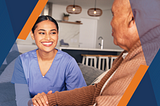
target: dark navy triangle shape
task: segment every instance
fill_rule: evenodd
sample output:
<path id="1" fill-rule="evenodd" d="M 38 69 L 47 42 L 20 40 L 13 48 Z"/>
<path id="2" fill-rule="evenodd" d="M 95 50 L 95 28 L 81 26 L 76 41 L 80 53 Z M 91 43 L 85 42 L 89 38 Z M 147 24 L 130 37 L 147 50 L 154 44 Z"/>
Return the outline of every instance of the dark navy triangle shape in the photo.
<path id="1" fill-rule="evenodd" d="M 151 80 L 154 92 L 157 102 L 158 106 L 160 106 L 160 49 L 157 54 L 153 60 L 153 61 L 150 66 L 148 70 Z"/>
<path id="2" fill-rule="evenodd" d="M 1 50 L 0 55 L 0 67 L 1 65 L 5 59 L 5 58 L 10 50 L 10 49 L 14 43 L 15 42 L 15 38 L 11 23 L 10 19 L 6 5 L 5 0 L 0 0 L 0 52 Z"/>
<path id="3" fill-rule="evenodd" d="M 10 18 L 14 33 L 15 37 L 16 38 L 17 38 L 22 29 L 29 17 L 32 12 L 38 1 L 39 0 L 5 0 L 7 7 Z"/>
<path id="4" fill-rule="evenodd" d="M 148 71 L 147 71 L 140 83 L 133 95 L 130 100 L 128 104 L 126 105 L 129 106 L 157 106 L 156 98 L 155 97 L 151 82 L 150 77 Z"/>

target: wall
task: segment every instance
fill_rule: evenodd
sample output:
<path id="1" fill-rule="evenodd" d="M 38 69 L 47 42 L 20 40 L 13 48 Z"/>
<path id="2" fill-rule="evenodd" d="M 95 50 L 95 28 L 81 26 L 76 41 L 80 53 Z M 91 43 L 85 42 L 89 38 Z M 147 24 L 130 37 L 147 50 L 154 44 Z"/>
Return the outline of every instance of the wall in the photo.
<path id="1" fill-rule="evenodd" d="M 29 34 L 26 39 L 26 40 L 17 39 L 17 41 L 16 39 L 17 44 L 30 45 L 31 45 L 36 42 L 34 40 L 33 41 L 30 35 L 30 32 Z"/>
<path id="2" fill-rule="evenodd" d="M 57 45 L 58 48 L 60 45 L 59 41 L 62 39 L 64 40 L 64 42 L 69 44 L 69 47 L 78 47 L 79 45 L 79 36 L 80 26 L 75 24 L 62 23 L 60 22 L 58 23 L 60 28 L 59 29 L 59 37 Z"/>
<path id="3" fill-rule="evenodd" d="M 63 14 L 63 13 L 67 13 L 66 10 L 66 6 L 61 5 L 53 4 L 52 9 L 53 7 L 52 12 L 52 16 L 57 20 L 62 20 Z M 82 9 L 82 12 L 79 14 L 70 14 L 69 18 L 69 22 L 70 21 L 74 22 L 80 20 L 81 16 L 83 18 L 87 18 L 100 19 L 97 17 L 92 17 L 88 16 L 87 11 L 89 9 Z"/>
<path id="4" fill-rule="evenodd" d="M 74 22 L 80 20 L 82 18 L 94 19 L 98 20 L 97 31 L 96 44 L 96 48 L 100 48 L 100 46 L 98 45 L 100 42 L 100 40 L 98 40 L 98 37 L 102 36 L 104 40 L 104 49 L 120 49 L 119 47 L 114 45 L 113 41 L 113 37 L 111 35 L 112 32 L 110 31 L 112 30 L 110 24 L 111 18 L 112 20 L 112 15 L 110 9 L 108 10 L 103 10 L 103 13 L 101 17 L 92 17 L 88 16 L 87 11 L 89 9 L 82 9 L 82 12 L 79 14 L 71 14 L 69 17 L 69 21 Z M 80 25 L 71 24 L 61 23 L 59 21 L 60 31 L 59 36 L 59 40 L 64 39 L 65 42 L 69 43 L 71 47 L 79 47 L 79 31 Z M 63 13 L 67 13 L 66 10 L 66 6 L 53 4 L 52 9 L 52 17 L 53 17 L 57 20 L 62 20 L 63 14 Z M 30 44 L 34 43 L 34 42 L 29 35 L 25 41 L 23 40 L 18 39 L 17 42 L 19 44 Z M 57 47 L 59 46 L 59 42 L 58 41 Z"/>
<path id="5" fill-rule="evenodd" d="M 112 34 L 112 29 L 110 23 L 112 19 L 112 17 L 111 10 L 110 9 L 106 10 L 103 10 L 103 14 L 102 15 L 98 21 L 97 36 L 96 40 L 97 40 L 96 47 L 99 48 L 100 48 L 100 44 L 99 46 L 100 40 L 97 39 L 100 37 L 100 36 L 103 37 L 104 43 L 104 49 L 122 49 L 118 46 L 114 45 L 113 40 L 113 38 L 111 34 Z"/>
<path id="6" fill-rule="evenodd" d="M 69 46 L 72 47 L 79 47 L 80 43 L 79 42 L 80 25 L 72 24 L 58 22 L 59 24 L 60 29 L 59 38 L 59 42 L 62 39 L 64 39 L 65 42 L 69 43 Z M 52 9 L 53 7 L 52 14 L 53 18 L 55 18 L 57 20 L 62 20 L 63 16 L 63 13 L 67 13 L 66 10 L 66 6 L 61 5 L 53 4 Z M 100 18 L 96 17 L 92 17 L 88 16 L 87 11 L 89 9 L 82 9 L 82 12 L 79 14 L 70 14 L 68 22 L 69 21 L 73 22 L 77 21 L 81 21 L 81 18 L 94 19 L 98 20 Z M 58 41 L 57 47 L 58 46 L 60 45 Z"/>
<path id="7" fill-rule="evenodd" d="M 88 16 L 87 11 L 89 9 L 82 9 L 82 12 L 79 14 L 71 14 L 69 17 L 69 21 L 73 21 L 73 22 L 81 19 L 82 18 L 96 19 L 98 20 L 97 31 L 96 44 L 96 48 L 100 48 L 100 46 L 98 45 L 100 42 L 101 41 L 97 39 L 101 36 L 102 36 L 104 40 L 104 49 L 122 49 L 118 47 L 119 46 L 114 45 L 113 41 L 113 37 L 111 35 L 112 28 L 111 28 L 110 24 L 112 17 L 111 11 L 110 9 L 106 10 L 103 10 L 103 13 L 101 17 L 92 17 Z M 59 5 L 53 4 L 52 16 L 57 20 L 62 20 L 63 14 L 64 12 L 67 13 L 66 10 L 66 6 Z M 63 32 L 65 30 L 64 28 Z M 79 36 L 78 34 L 77 36 Z M 76 40 L 78 41 L 78 39 Z M 76 43 L 78 44 L 78 42 Z"/>

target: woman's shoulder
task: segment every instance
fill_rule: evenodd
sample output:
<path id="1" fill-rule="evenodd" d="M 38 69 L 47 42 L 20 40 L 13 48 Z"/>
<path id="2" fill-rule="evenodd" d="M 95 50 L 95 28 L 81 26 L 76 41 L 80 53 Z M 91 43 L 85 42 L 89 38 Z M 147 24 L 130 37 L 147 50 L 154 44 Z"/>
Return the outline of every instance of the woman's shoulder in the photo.
<path id="1" fill-rule="evenodd" d="M 69 53 L 56 49 L 58 50 L 57 54 L 58 52 L 58 55 L 60 55 L 64 58 L 69 59 L 74 58 L 68 54 Z"/>
<path id="2" fill-rule="evenodd" d="M 36 57 L 36 49 L 34 50 L 32 50 L 28 52 L 26 52 L 20 55 L 20 58 L 23 59 L 27 59 Z"/>

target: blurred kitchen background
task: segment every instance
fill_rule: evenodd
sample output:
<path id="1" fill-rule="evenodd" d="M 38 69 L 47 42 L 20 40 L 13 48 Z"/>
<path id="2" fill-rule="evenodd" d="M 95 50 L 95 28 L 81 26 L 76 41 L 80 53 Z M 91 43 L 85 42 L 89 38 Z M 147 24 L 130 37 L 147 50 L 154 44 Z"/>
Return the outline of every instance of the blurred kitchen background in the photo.
<path id="1" fill-rule="evenodd" d="M 61 47 L 74 48 L 99 49 L 103 49 L 122 50 L 118 46 L 114 45 L 113 40 L 113 38 L 111 34 L 112 33 L 112 29 L 110 25 L 111 19 L 112 19 L 111 8 L 114 0 L 65 0 L 49 0 L 47 4 L 41 14 L 47 15 L 51 15 L 52 17 L 58 21 L 59 27 L 59 40 L 57 45 L 56 48 L 60 49 Z M 31 38 L 29 34 L 26 40 L 17 39 L 17 43 L 19 51 L 22 53 L 29 51 L 36 48 L 36 46 L 34 42 Z M 64 13 L 67 14 L 66 7 L 69 5 L 73 5 L 74 3 L 82 8 L 82 10 L 80 14 L 69 14 L 68 20 L 66 21 L 63 20 Z M 100 8 L 102 11 L 102 15 L 98 17 L 92 17 L 87 14 L 88 9 L 93 8 L 96 6 L 96 8 Z M 67 44 L 69 45 L 62 45 L 63 43 Z"/>

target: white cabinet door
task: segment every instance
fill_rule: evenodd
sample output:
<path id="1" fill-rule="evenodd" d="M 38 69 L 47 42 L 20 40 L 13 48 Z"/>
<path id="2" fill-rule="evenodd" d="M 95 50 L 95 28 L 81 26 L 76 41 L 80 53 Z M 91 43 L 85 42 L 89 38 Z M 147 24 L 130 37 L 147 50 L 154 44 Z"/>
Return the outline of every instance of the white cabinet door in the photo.
<path id="1" fill-rule="evenodd" d="M 82 48 L 96 48 L 96 42 L 97 28 L 97 20 L 95 19 L 81 18 L 81 22 L 84 24 L 80 25 L 80 29 L 79 42 L 79 46 Z"/>

